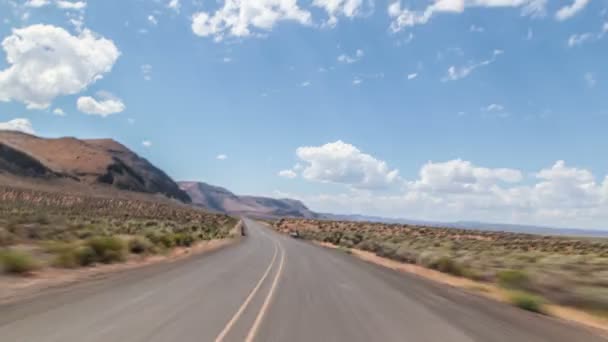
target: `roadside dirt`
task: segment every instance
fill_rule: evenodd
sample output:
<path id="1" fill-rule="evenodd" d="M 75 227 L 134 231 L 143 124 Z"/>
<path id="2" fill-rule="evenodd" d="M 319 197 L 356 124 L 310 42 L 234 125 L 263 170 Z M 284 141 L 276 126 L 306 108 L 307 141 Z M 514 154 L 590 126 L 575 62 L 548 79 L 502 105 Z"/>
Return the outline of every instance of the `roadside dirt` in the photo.
<path id="1" fill-rule="evenodd" d="M 507 303 L 509 302 L 509 292 L 495 285 L 455 276 L 433 270 L 417 265 L 403 263 L 386 258 L 380 257 L 373 253 L 356 249 L 349 249 L 349 253 L 367 262 L 373 263 L 396 271 L 410 273 L 437 282 L 462 289 L 480 296 Z M 546 314 L 550 316 L 600 330 L 604 335 L 608 335 L 608 319 L 603 319 L 580 310 L 572 308 L 549 304 L 545 306 Z M 323 247 L 334 249 L 338 249 L 339 247 L 330 243 L 314 241 L 312 242 Z"/>

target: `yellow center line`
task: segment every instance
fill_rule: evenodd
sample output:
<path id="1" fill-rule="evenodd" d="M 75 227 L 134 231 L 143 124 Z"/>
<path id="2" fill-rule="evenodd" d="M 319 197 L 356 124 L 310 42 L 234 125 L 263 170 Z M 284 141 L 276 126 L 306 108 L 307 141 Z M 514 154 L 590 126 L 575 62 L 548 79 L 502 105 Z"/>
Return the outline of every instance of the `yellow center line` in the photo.
<path id="1" fill-rule="evenodd" d="M 252 290 L 248 296 L 239 309 L 217 337 L 216 336 L 215 342 L 219 342 L 223 341 L 226 336 L 235 323 L 236 323 L 251 301 L 269 274 L 274 263 L 276 259 L 278 249 L 276 240 L 274 242 L 274 253 L 271 261 L 265 272 L 256 285 Z"/>
<path id="2" fill-rule="evenodd" d="M 282 273 L 285 259 L 285 251 L 283 247 L 279 243 L 282 253 L 279 268 L 276 274 L 271 287 L 265 300 L 247 337 L 245 341 L 248 342 L 252 342 L 254 339 L 266 313 L 276 290 L 278 283 L 280 277 Z"/>

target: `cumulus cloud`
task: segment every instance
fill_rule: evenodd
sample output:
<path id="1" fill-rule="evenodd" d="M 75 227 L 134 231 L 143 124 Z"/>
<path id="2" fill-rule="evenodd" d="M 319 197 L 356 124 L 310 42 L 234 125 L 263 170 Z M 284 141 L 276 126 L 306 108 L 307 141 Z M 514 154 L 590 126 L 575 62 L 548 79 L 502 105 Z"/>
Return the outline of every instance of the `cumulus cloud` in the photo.
<path id="1" fill-rule="evenodd" d="M 296 155 L 304 165 L 302 172 L 302 177 L 307 180 L 328 183 L 336 183 L 348 185 L 354 188 L 368 189 L 379 188 L 383 188 L 395 183 L 399 180 L 398 170 L 389 168 L 385 161 L 379 160 L 368 154 L 364 153 L 354 146 L 339 140 L 338 141 L 320 146 L 311 146 L 299 147 L 296 151 Z"/>
<path id="2" fill-rule="evenodd" d="M 152 146 L 152 142 L 149 140 L 143 140 L 142 142 L 142 146 L 146 147 L 147 148 L 151 147 Z"/>
<path id="3" fill-rule="evenodd" d="M 590 170 L 568 166 L 564 161 L 557 161 L 551 166 L 525 176 L 521 170 L 509 168 L 491 168 L 479 166 L 463 159 L 455 159 L 443 162 L 428 162 L 421 167 L 417 179 L 396 181 L 390 186 L 391 191 L 366 191 L 349 186 L 346 192 L 300 196 L 292 193 L 288 196 L 302 200 L 314 210 L 326 212 L 355 213 L 438 221 L 475 220 L 495 222 L 537 224 L 589 228 L 608 227 L 608 176 L 599 182 Z M 349 173 L 333 166 L 325 174 L 332 175 Z"/>
<path id="4" fill-rule="evenodd" d="M 150 24 L 155 26 L 158 25 L 158 19 L 153 15 L 149 15 L 147 18 L 148 22 L 150 22 Z"/>
<path id="5" fill-rule="evenodd" d="M 338 62 L 350 64 L 359 61 L 364 55 L 364 51 L 361 49 L 357 49 L 354 55 L 351 56 L 346 54 L 342 54 L 337 57 Z"/>
<path id="6" fill-rule="evenodd" d="M 327 13 L 329 18 L 327 20 L 324 25 L 332 27 L 336 25 L 338 21 L 338 17 L 343 16 L 348 18 L 352 18 L 360 14 L 363 3 L 363 0 L 314 0 L 312 5 L 324 9 Z"/>
<path id="7" fill-rule="evenodd" d="M 471 162 L 458 159 L 440 163 L 427 162 L 420 170 L 420 179 L 413 182 L 408 183 L 408 187 L 413 190 L 448 193 L 459 193 L 488 191 L 491 187 L 501 182 L 510 183 L 516 183 L 521 181 L 523 176 L 519 170 L 504 168 L 499 168 L 493 169 L 475 166 Z"/>
<path id="8" fill-rule="evenodd" d="M 29 109 L 46 109 L 57 96 L 77 94 L 93 83 L 102 78 L 104 74 L 110 71 L 120 54 L 118 49 L 112 41 L 99 36 L 88 29 L 83 30 L 79 35 L 72 35 L 62 28 L 49 25 L 34 25 L 20 29 L 14 29 L 11 35 L 5 38 L 2 43 L 9 67 L 0 71 L 0 101 L 6 102 L 14 100 L 25 103 Z"/>
<path id="9" fill-rule="evenodd" d="M 220 154 L 216 156 L 217 161 L 218 160 L 223 160 L 221 161 L 228 159 L 228 156 L 225 154 Z"/>
<path id="10" fill-rule="evenodd" d="M 0 122 L 0 130 L 18 131 L 30 134 L 35 134 L 35 132 L 30 121 L 25 118 L 17 118 L 4 122 Z"/>
<path id="11" fill-rule="evenodd" d="M 585 8 L 589 2 L 589 0 L 574 0 L 574 1 L 571 5 L 565 6 L 561 8 L 557 11 L 555 16 L 557 20 L 562 21 L 568 19 L 572 17 Z"/>
<path id="12" fill-rule="evenodd" d="M 466 8 L 474 7 L 503 8 L 522 8 L 522 15 L 526 15 L 539 16 L 544 14 L 546 5 L 546 0 L 475 0 L 471 1 L 459 0 L 435 0 L 423 10 L 411 10 L 408 8 L 402 8 L 400 0 L 398 0 L 389 4 L 388 9 L 388 13 L 392 20 L 390 27 L 393 32 L 397 32 L 409 27 L 425 24 L 429 22 L 431 18 L 437 14 L 444 13 L 458 14 L 464 12 Z"/>
<path id="13" fill-rule="evenodd" d="M 251 35 L 258 30 L 269 31 L 280 21 L 293 21 L 307 25 L 311 23 L 311 14 L 307 11 L 300 8 L 295 0 L 225 0 L 223 6 L 214 13 L 202 12 L 195 13 L 192 17 L 192 29 L 195 34 L 204 37 L 213 36 L 216 41 L 221 41 L 225 36 L 242 37 L 246 37 Z"/>
<path id="14" fill-rule="evenodd" d="M 278 175 L 285 178 L 292 179 L 297 177 L 297 173 L 294 170 L 288 169 L 284 170 L 279 171 Z"/>
<path id="15" fill-rule="evenodd" d="M 571 35 L 568 40 L 566 44 L 570 47 L 581 45 L 593 39 L 594 39 L 595 35 L 591 33 L 587 32 L 588 33 L 575 34 Z"/>
<path id="16" fill-rule="evenodd" d="M 462 66 L 455 66 L 453 65 L 448 68 L 446 76 L 441 80 L 445 82 L 448 81 L 454 81 L 459 80 L 465 78 L 470 75 L 473 71 L 477 69 L 491 64 L 496 61 L 498 56 L 504 53 L 502 50 L 498 50 L 493 51 L 491 58 L 484 60 L 480 62 L 470 62 L 469 64 Z"/>
<path id="17" fill-rule="evenodd" d="M 84 113 L 92 115 L 98 115 L 104 117 L 114 114 L 119 113 L 124 111 L 126 107 L 125 106 L 121 99 L 117 98 L 110 94 L 105 92 L 101 92 L 97 94 L 98 99 L 89 96 L 85 96 L 78 98 L 77 102 L 77 106 L 78 110 Z"/>
<path id="18" fill-rule="evenodd" d="M 411 73 L 407 75 L 407 79 L 410 80 L 416 79 L 415 78 L 419 75 L 416 73 Z"/>

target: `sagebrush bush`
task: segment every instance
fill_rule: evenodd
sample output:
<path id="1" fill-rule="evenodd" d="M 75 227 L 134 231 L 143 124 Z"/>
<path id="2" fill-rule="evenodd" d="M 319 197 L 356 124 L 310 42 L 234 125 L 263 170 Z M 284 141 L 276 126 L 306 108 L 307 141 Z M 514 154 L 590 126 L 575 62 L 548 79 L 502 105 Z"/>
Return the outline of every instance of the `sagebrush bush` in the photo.
<path id="1" fill-rule="evenodd" d="M 523 290 L 529 288 L 530 282 L 529 276 L 524 271 L 518 270 L 503 270 L 497 273 L 497 278 L 499 285 L 505 288 L 512 289 Z"/>
<path id="2" fill-rule="evenodd" d="M 540 297 L 524 292 L 518 292 L 520 291 L 511 293 L 509 299 L 512 304 L 522 309 L 538 313 L 544 313 L 543 307 L 544 301 Z"/>
<path id="3" fill-rule="evenodd" d="M 151 241 L 147 238 L 142 236 L 137 236 L 131 239 L 130 239 L 128 243 L 128 247 L 130 252 L 136 254 L 143 254 L 151 252 L 153 245 Z"/>
<path id="4" fill-rule="evenodd" d="M 20 274 L 24 274 L 32 271 L 38 268 L 39 265 L 30 254 L 24 251 L 20 251 L 11 249 L 0 250 L 0 265 L 5 273 Z"/>
<path id="5" fill-rule="evenodd" d="M 90 247 L 94 252 L 96 257 L 95 260 L 104 263 L 111 263 L 115 262 L 122 261 L 126 258 L 125 251 L 125 246 L 124 242 L 120 238 L 112 236 L 102 236 L 100 237 L 96 237 L 90 238 L 86 240 L 86 246 Z"/>

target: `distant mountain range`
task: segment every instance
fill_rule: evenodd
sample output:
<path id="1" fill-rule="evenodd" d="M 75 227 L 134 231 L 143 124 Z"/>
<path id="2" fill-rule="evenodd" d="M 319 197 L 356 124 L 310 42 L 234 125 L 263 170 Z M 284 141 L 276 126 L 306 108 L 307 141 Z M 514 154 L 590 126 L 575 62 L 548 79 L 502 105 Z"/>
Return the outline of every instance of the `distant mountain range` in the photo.
<path id="1" fill-rule="evenodd" d="M 289 199 L 279 199 L 255 196 L 239 196 L 222 187 L 215 186 L 202 182 L 193 182 L 183 181 L 178 183 L 180 188 L 186 192 L 192 200 L 192 203 L 213 211 L 242 216 L 247 216 L 256 218 L 271 219 L 283 217 L 317 218 L 318 215 L 310 210 L 300 201 Z"/>

